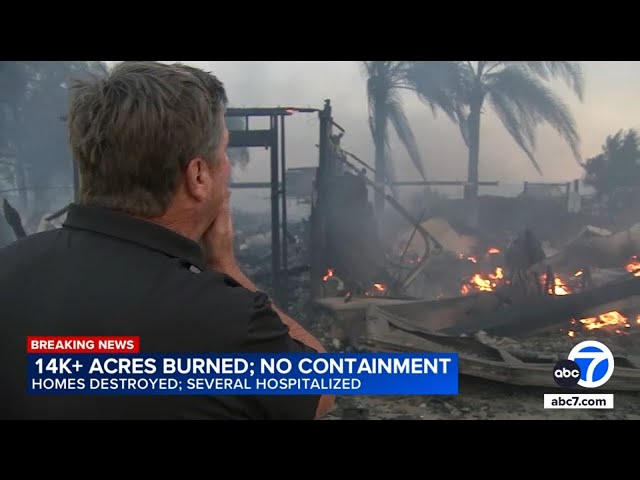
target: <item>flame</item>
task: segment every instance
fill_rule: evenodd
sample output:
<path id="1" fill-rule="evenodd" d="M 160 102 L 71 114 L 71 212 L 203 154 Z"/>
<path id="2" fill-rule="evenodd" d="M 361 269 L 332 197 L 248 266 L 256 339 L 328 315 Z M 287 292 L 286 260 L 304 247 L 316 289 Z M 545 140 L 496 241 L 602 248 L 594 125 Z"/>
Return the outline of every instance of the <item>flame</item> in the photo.
<path id="1" fill-rule="evenodd" d="M 487 252 L 487 254 L 492 255 L 492 254 L 496 254 L 500 253 L 500 250 L 498 248 L 494 247 L 490 247 Z"/>
<path id="2" fill-rule="evenodd" d="M 625 335 L 632 326 L 628 317 L 619 311 L 615 310 L 600 314 L 596 316 L 584 318 L 578 320 L 572 319 L 570 323 L 575 326 L 575 325 L 580 324 L 586 331 L 600 331 L 614 333 L 618 335 Z M 577 334 L 575 330 L 571 330 L 567 332 L 568 336 L 573 337 Z M 635 315 L 637 324 L 640 325 L 640 314 Z"/>
<path id="3" fill-rule="evenodd" d="M 474 256 L 469 256 L 468 255 L 467 260 L 473 263 L 477 263 L 477 258 Z"/>
<path id="4" fill-rule="evenodd" d="M 556 276 L 554 279 L 554 284 L 552 288 L 552 294 L 555 295 L 567 295 L 571 293 L 569 289 L 565 283 L 564 284 L 563 280 Z"/>
<path id="5" fill-rule="evenodd" d="M 554 295 L 559 296 L 571 294 L 571 290 L 563 279 L 556 275 L 554 275 L 553 280 L 553 284 L 548 288 L 546 293 L 550 295 Z M 543 285 L 546 285 L 546 274 L 542 274 L 540 280 Z"/>
<path id="6" fill-rule="evenodd" d="M 386 286 L 382 283 L 374 283 L 373 285 L 376 290 L 380 292 L 384 292 L 386 290 Z"/>
<path id="7" fill-rule="evenodd" d="M 328 281 L 333 275 L 334 277 L 334 269 L 329 268 L 327 271 L 327 272 L 323 277 L 323 281 Z"/>
<path id="8" fill-rule="evenodd" d="M 584 273 L 585 272 L 581 269 L 577 271 L 574 275 L 575 277 L 579 277 L 583 275 Z"/>
<path id="9" fill-rule="evenodd" d="M 601 314 L 596 317 L 591 317 L 580 319 L 579 322 L 582 323 L 587 330 L 591 330 L 614 326 L 619 327 L 630 328 L 631 326 L 628 322 L 626 317 L 619 312 L 620 311 L 612 311 Z M 621 333 L 620 328 L 616 328 L 616 333 Z"/>
<path id="10" fill-rule="evenodd" d="M 502 267 L 496 267 L 495 271 L 486 275 L 479 273 L 474 274 L 468 282 L 461 287 L 461 295 L 468 295 L 472 290 L 481 291 L 493 291 L 504 277 L 504 272 Z"/>
<path id="11" fill-rule="evenodd" d="M 635 276 L 640 276 L 640 261 L 637 256 L 633 255 L 631 258 L 628 262 L 625 267 L 628 272 L 633 274 Z"/>

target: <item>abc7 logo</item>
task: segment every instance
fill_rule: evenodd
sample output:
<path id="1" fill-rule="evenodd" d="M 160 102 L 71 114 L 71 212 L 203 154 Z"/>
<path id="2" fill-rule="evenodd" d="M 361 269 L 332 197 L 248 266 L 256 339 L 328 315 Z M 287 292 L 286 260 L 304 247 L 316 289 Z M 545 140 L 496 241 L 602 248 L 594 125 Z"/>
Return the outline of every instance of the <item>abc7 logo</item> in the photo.
<path id="1" fill-rule="evenodd" d="M 567 388 L 578 385 L 587 388 L 596 388 L 605 384 L 612 376 L 614 369 L 614 360 L 612 352 L 602 343 L 595 341 L 585 341 L 576 345 L 569 354 L 567 360 L 561 360 L 554 366 L 553 373 L 554 380 L 559 386 Z"/>

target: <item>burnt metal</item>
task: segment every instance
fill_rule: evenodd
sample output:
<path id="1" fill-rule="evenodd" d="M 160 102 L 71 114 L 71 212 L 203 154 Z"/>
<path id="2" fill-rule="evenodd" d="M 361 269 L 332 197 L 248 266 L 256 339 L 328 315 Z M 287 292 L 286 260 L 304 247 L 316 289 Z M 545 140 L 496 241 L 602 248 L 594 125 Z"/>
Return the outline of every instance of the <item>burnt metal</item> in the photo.
<path id="1" fill-rule="evenodd" d="M 288 237 L 286 199 L 286 159 L 285 136 L 285 117 L 298 113 L 320 112 L 314 108 L 284 107 L 276 108 L 228 108 L 225 113 L 225 117 L 243 117 L 245 128 L 240 130 L 230 130 L 229 147 L 261 147 L 270 149 L 270 182 L 260 182 L 231 183 L 229 188 L 245 188 L 270 189 L 271 195 L 271 254 L 272 296 L 279 305 L 286 309 L 288 302 L 287 294 L 288 286 L 288 256 L 287 241 Z M 270 129 L 250 129 L 250 121 L 251 117 L 270 117 Z"/>

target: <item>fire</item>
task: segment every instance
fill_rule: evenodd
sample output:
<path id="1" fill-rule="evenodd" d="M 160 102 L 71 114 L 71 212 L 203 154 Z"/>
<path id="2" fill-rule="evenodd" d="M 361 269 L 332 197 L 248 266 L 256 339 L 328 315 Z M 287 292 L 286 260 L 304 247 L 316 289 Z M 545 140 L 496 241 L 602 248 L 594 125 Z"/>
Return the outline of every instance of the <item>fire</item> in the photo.
<path id="1" fill-rule="evenodd" d="M 380 283 L 374 283 L 373 285 L 376 290 L 380 292 L 384 292 L 386 290 L 386 286 L 384 284 Z"/>
<path id="2" fill-rule="evenodd" d="M 632 328 L 629 318 L 619 311 L 615 310 L 600 314 L 596 316 L 584 318 L 577 320 L 572 318 L 571 323 L 573 329 L 577 325 L 581 325 L 584 330 L 589 331 L 599 331 L 613 333 L 620 335 L 626 334 L 628 329 Z M 575 337 L 578 333 L 574 330 L 570 330 L 566 332 L 569 337 Z M 640 313 L 636 317 L 636 324 L 640 326 Z"/>
<path id="3" fill-rule="evenodd" d="M 601 314 L 596 317 L 591 317 L 580 319 L 579 322 L 582 323 L 587 330 L 599 329 L 609 327 L 616 327 L 616 333 L 622 333 L 619 329 L 620 327 L 625 328 L 631 328 L 627 318 L 620 312 L 615 310 Z"/>
<path id="4" fill-rule="evenodd" d="M 567 295 L 571 293 L 569 289 L 565 283 L 564 284 L 563 280 L 556 276 L 555 278 L 554 276 L 554 283 L 552 287 L 550 289 L 549 293 L 553 295 Z"/>
<path id="5" fill-rule="evenodd" d="M 495 247 L 492 247 L 488 249 L 487 254 L 491 255 L 500 253 L 500 251 L 499 249 Z"/>
<path id="6" fill-rule="evenodd" d="M 633 274 L 635 276 L 640 276 L 640 261 L 637 256 L 634 255 L 628 262 L 626 266 L 625 267 L 628 272 Z"/>
<path id="7" fill-rule="evenodd" d="M 486 275 L 479 273 L 474 274 L 468 282 L 461 287 L 461 295 L 468 295 L 472 290 L 481 291 L 493 291 L 504 277 L 504 272 L 502 267 L 496 267 L 495 271 Z"/>
<path id="8" fill-rule="evenodd" d="M 334 269 L 329 268 L 327 271 L 327 272 L 323 277 L 323 281 L 328 281 L 333 275 L 334 277 Z"/>

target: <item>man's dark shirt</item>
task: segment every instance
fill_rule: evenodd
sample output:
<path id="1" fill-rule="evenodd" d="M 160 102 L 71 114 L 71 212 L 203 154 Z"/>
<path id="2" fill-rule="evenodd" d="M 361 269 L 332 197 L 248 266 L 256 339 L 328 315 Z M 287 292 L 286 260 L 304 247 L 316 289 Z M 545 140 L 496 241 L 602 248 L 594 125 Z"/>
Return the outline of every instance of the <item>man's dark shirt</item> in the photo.
<path id="1" fill-rule="evenodd" d="M 26 364 L 26 337 L 54 335 L 116 336 L 121 335 L 139 336 L 143 353 L 191 353 L 314 352 L 310 348 L 292 339 L 286 327 L 271 307 L 266 295 L 249 291 L 226 275 L 207 269 L 201 249 L 197 243 L 161 226 L 111 210 L 91 206 L 71 205 L 62 229 L 31 235 L 0 250 L 0 307 L 2 312 L 0 362 L 0 418 L 52 419 L 313 419 L 320 396 L 261 396 L 51 395 L 31 395 L 27 393 Z"/>

